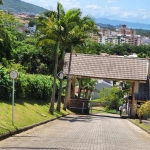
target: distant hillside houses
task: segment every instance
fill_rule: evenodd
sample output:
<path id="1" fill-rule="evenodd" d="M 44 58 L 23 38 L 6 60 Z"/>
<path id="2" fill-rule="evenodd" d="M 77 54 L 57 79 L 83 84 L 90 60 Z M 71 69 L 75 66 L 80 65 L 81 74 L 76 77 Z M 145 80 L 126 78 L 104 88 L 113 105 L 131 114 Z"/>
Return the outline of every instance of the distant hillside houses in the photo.
<path id="1" fill-rule="evenodd" d="M 105 29 L 100 27 L 101 26 L 98 26 L 99 30 L 99 34 L 101 35 L 98 35 L 94 33 L 91 34 L 93 41 L 104 44 L 108 43 L 119 44 L 119 45 L 124 43 L 128 43 L 135 46 L 138 46 L 142 44 L 150 44 L 150 39 L 147 37 L 142 37 L 141 35 L 137 35 L 135 30 L 131 29 L 129 29 L 125 26 L 127 25 L 122 25 L 122 26 L 117 28 L 113 31 L 109 29 Z"/>
<path id="2" fill-rule="evenodd" d="M 26 13 L 21 13 L 13 15 L 16 17 L 14 18 L 17 18 L 22 25 L 20 26 L 18 26 L 18 30 L 19 30 L 27 34 L 27 35 L 32 34 L 34 34 L 36 30 L 36 25 L 32 26 L 33 27 L 29 26 L 29 22 L 31 18 L 29 14 L 28 16 Z M 36 17 L 38 16 L 33 16 Z"/>

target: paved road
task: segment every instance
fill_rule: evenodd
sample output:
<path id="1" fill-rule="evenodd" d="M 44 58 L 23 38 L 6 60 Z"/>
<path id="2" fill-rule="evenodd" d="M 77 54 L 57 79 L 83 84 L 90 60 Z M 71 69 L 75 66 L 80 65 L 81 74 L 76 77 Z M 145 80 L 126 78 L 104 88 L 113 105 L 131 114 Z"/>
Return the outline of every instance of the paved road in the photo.
<path id="1" fill-rule="evenodd" d="M 111 115 L 107 116 L 100 114 L 98 115 L 89 116 L 77 115 L 72 115 L 58 119 L 43 125 L 34 128 L 25 132 L 23 132 L 12 137 L 6 139 L 0 142 L 0 150 L 32 150 L 36 149 L 45 150 L 103 150 L 150 150 L 150 135 L 145 132 L 130 122 L 126 119 L 122 119 L 117 116 Z"/>

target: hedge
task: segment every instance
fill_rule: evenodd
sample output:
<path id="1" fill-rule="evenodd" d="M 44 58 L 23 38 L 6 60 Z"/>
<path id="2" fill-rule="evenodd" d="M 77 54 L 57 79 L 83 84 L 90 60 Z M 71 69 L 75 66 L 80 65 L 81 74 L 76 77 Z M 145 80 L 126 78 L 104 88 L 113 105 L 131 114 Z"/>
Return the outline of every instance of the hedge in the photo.
<path id="1" fill-rule="evenodd" d="M 33 99 L 36 99 L 45 100 L 50 98 L 52 93 L 53 77 L 51 76 L 42 75 L 38 74 L 39 75 L 33 74 L 29 74 L 19 73 L 19 77 L 15 80 L 15 98 Z M 11 98 L 12 92 L 12 81 L 9 76 L 9 73 L 11 71 L 1 66 L 0 67 L 0 100 L 7 100 Z M 58 87 L 58 82 L 57 80 L 57 86 L 55 87 Z M 58 90 L 57 88 L 56 91 Z"/>

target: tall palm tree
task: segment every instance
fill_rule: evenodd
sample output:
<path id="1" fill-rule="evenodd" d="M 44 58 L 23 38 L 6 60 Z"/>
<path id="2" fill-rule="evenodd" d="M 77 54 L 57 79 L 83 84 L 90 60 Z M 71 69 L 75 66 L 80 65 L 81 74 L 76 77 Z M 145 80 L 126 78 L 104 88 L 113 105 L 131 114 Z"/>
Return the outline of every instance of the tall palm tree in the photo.
<path id="1" fill-rule="evenodd" d="M 96 32 L 98 31 L 96 25 L 95 27 L 95 23 L 90 17 L 86 16 L 82 18 L 80 15 L 80 18 L 77 20 L 76 25 L 77 26 L 74 26 L 70 32 L 69 36 L 68 37 L 68 44 L 70 44 L 71 49 L 69 62 L 68 71 L 67 83 L 65 99 L 64 104 L 64 110 L 66 110 L 67 102 L 69 87 L 69 81 L 70 75 L 71 65 L 73 50 L 73 46 L 75 46 L 84 45 L 86 41 L 86 40 L 89 36 L 89 33 L 92 32 Z"/>
<path id="2" fill-rule="evenodd" d="M 71 33 L 73 29 L 77 26 L 77 22 L 79 21 L 81 14 L 81 13 L 80 9 L 72 9 L 68 10 L 68 11 L 64 13 L 64 15 L 61 20 L 61 24 L 64 30 L 63 31 L 63 38 L 61 46 L 62 44 L 62 64 L 61 68 L 63 71 L 63 66 L 64 58 L 66 50 L 70 45 L 70 38 L 69 38 L 72 33 Z M 62 88 L 62 84 L 63 80 L 61 78 L 60 83 L 59 92 L 58 96 L 57 105 L 57 111 L 60 111 L 61 99 Z"/>
<path id="3" fill-rule="evenodd" d="M 57 72 L 58 62 L 58 58 L 60 50 L 60 43 L 62 40 L 62 35 L 63 27 L 61 25 L 61 19 L 64 12 L 63 6 L 58 1 L 57 6 L 57 11 L 48 11 L 50 12 L 46 15 L 48 16 L 43 16 L 39 17 L 38 33 L 39 36 L 38 45 L 42 46 L 45 45 L 49 45 L 54 44 L 56 46 L 55 55 L 55 63 L 54 74 L 53 89 L 50 103 L 50 107 L 49 111 L 52 115 L 54 112 L 54 107 L 55 95 Z"/>

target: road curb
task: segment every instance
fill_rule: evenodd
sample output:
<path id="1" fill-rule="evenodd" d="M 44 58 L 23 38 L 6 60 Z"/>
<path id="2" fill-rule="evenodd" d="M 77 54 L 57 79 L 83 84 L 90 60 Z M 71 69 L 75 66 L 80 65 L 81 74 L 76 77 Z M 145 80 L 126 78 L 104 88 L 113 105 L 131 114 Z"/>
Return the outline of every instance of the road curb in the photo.
<path id="1" fill-rule="evenodd" d="M 62 117 L 64 117 L 68 115 L 67 113 L 67 115 L 63 115 L 52 119 L 46 120 L 35 124 L 29 125 L 31 126 L 27 126 L 11 131 L 10 131 L 4 134 L 0 135 L 0 141 L 5 139 L 16 134 L 20 133 L 24 131 L 26 131 L 40 125 L 47 123 L 51 121 L 53 121 Z"/>
<path id="2" fill-rule="evenodd" d="M 150 131 L 147 130 L 143 128 L 137 124 L 132 121 L 133 120 L 128 119 L 130 122 L 137 126 L 141 129 L 148 133 L 149 135 L 150 133 Z M 142 124 L 144 124 L 143 122 Z"/>

